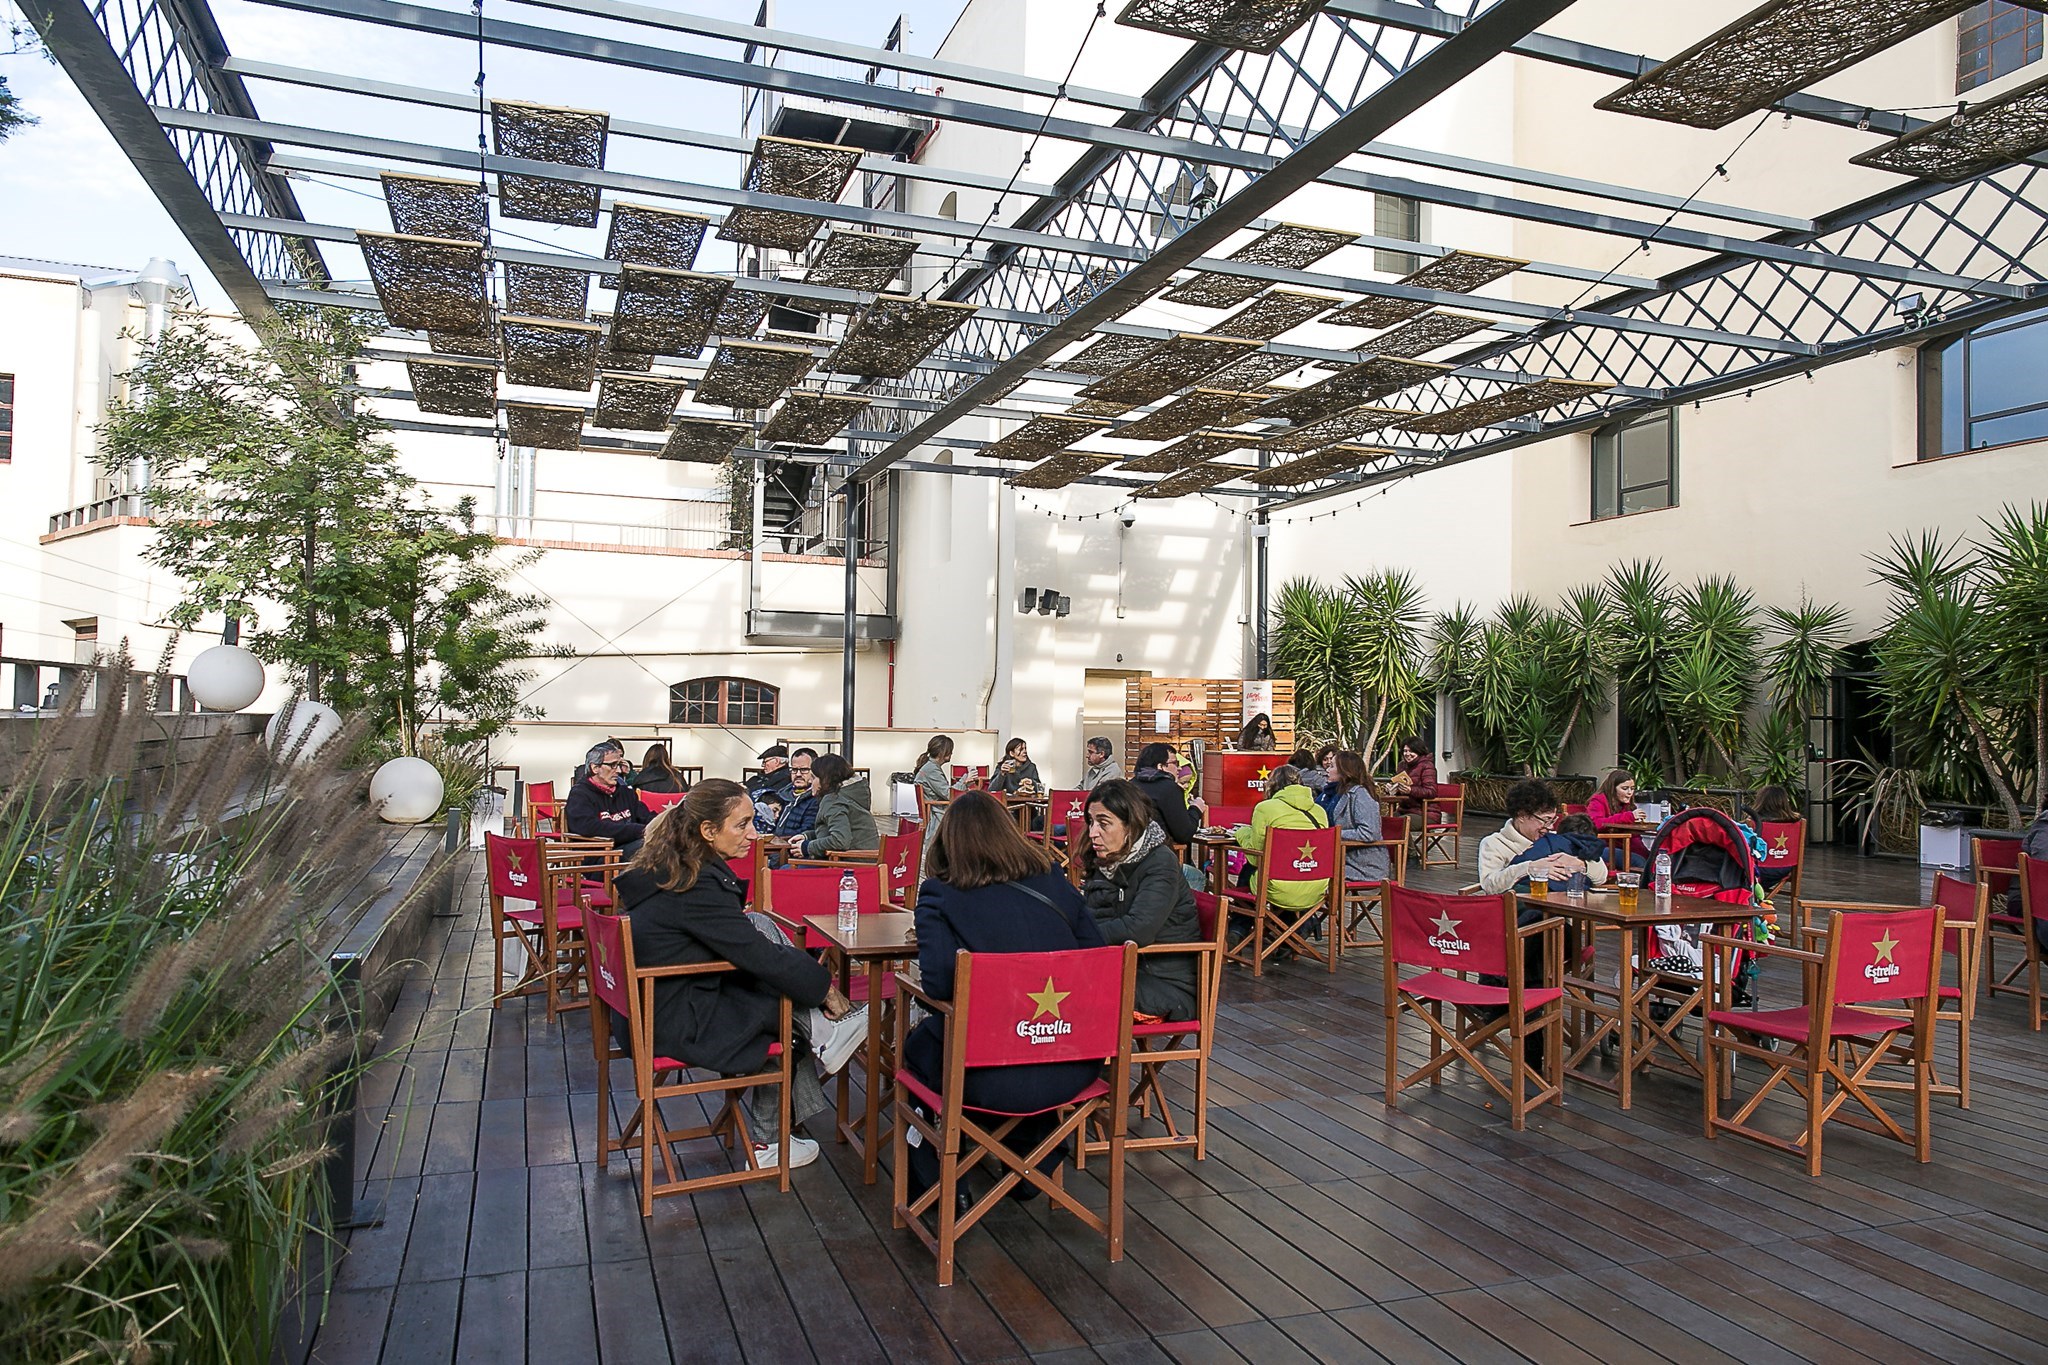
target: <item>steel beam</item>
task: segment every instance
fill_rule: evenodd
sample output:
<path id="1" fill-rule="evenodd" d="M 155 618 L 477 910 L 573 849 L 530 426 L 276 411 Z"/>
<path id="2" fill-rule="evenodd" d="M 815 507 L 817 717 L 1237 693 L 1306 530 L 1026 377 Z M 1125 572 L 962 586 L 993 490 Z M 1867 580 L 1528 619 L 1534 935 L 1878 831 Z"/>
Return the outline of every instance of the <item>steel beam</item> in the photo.
<path id="1" fill-rule="evenodd" d="M 1254 180 L 1073 311 L 1061 323 L 1036 337 L 999 363 L 989 375 L 946 402 L 938 412 L 870 457 L 857 472 L 860 479 L 872 478 L 982 400 L 980 391 L 1001 393 L 1064 346 L 1163 286 L 1177 269 L 1190 265 L 1224 243 L 1243 224 L 1276 207 L 1300 188 L 1333 168 L 1355 149 L 1410 116 L 1548 18 L 1568 7 L 1572 0 L 1500 0 L 1456 35 L 1437 46 L 1303 145 L 1270 172 Z"/>

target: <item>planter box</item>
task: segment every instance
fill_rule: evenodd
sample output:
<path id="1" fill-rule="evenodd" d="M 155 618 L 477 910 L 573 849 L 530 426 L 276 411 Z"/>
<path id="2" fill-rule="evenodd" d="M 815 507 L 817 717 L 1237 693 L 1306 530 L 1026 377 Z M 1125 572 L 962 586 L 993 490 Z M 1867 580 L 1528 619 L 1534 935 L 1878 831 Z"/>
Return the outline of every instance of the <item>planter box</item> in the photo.
<path id="1" fill-rule="evenodd" d="M 1463 784 L 1465 789 L 1465 809 L 1468 814 L 1505 816 L 1507 791 L 1515 783 L 1524 779 L 1522 774 L 1487 774 L 1467 772 L 1453 772 L 1448 780 Z M 1563 804 L 1585 804 L 1598 786 L 1598 779 L 1581 774 L 1544 778 Z"/>

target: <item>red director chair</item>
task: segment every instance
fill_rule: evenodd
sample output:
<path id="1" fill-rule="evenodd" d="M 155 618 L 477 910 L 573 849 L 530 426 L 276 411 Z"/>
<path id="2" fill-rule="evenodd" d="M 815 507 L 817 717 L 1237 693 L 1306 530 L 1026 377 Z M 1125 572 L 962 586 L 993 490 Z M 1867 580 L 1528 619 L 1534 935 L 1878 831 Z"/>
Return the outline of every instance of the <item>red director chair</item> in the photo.
<path id="1" fill-rule="evenodd" d="M 585 907 L 608 909 L 612 906 L 611 880 L 618 869 L 617 864 L 584 865 L 583 860 L 608 854 L 614 847 L 606 840 L 512 838 L 485 832 L 487 887 L 494 951 L 493 1008 L 507 998 L 543 993 L 550 1024 L 561 1010 L 581 1006 L 567 1000 L 575 982 L 571 980 L 580 958 Z M 526 961 L 519 977 L 508 989 L 504 984 L 506 945 L 517 940 Z"/>
<path id="2" fill-rule="evenodd" d="M 655 983 L 661 979 L 706 976 L 737 971 L 723 962 L 644 968 L 635 965 L 628 920 L 594 911 L 585 919 L 591 958 L 593 1044 L 597 1071 L 598 1167 L 606 1170 L 610 1153 L 639 1150 L 642 1217 L 651 1216 L 655 1198 L 775 1178 L 784 1192 L 789 1189 L 789 1146 L 792 1128 L 790 1099 L 792 1007 L 787 996 L 781 1000 L 777 1038 L 769 1047 L 765 1069 L 746 1075 L 689 1080 L 689 1063 L 656 1054 L 652 1037 Z M 757 1084 L 779 1086 L 778 1157 L 774 1168 L 757 1166 L 741 1096 Z M 721 1140 L 745 1162 L 741 1168 L 688 1178 L 680 1177 L 673 1144 L 709 1138 Z M 660 1100 L 720 1095 L 724 1101 L 711 1123 L 686 1129 L 667 1128 L 659 1111 Z M 633 1062 L 636 1109 L 612 1137 L 610 1064 L 619 1059 Z M 629 1047 L 620 1047 L 614 1020 L 622 1022 Z M 653 1164 L 658 1153 L 664 1179 L 657 1183 Z"/>
<path id="3" fill-rule="evenodd" d="M 1804 1158 L 1809 1176 L 1821 1173 L 1823 1127 L 1830 1119 L 1908 1144 L 1922 1163 L 1931 1160 L 1929 1114 L 1934 1008 L 1939 985 L 1944 911 L 1933 907 L 1830 913 L 1826 929 L 1806 932 L 1808 943 L 1825 938 L 1820 951 L 1705 934 L 1710 1004 L 1701 1033 L 1705 1071 L 1705 1133 L 1711 1139 L 1727 1131 Z M 1796 1008 L 1757 1011 L 1732 1009 L 1732 955 L 1745 951 L 1800 964 L 1805 1002 Z M 1878 1066 L 1902 1061 L 1912 1066 L 1913 1122 L 1909 1130 L 1878 1105 L 1871 1091 L 1892 1086 L 1872 1079 Z M 1763 1103 L 1783 1085 L 1804 1101 L 1804 1128 L 1789 1139 L 1753 1123 Z M 1724 1103 L 1733 1103 L 1737 1056 L 1767 1066 L 1770 1075 L 1729 1117 L 1723 1117 Z M 1905 1005 L 1906 1017 L 1868 1007 L 1880 1003 Z M 1868 1114 L 1843 1110 L 1851 1099 Z"/>
<path id="4" fill-rule="evenodd" d="M 882 836 L 880 864 L 882 871 L 881 900 L 891 908 L 905 911 L 914 908 L 915 897 L 922 878 L 924 826 L 904 821 L 896 834 Z"/>
<path id="5" fill-rule="evenodd" d="M 1389 889 L 1384 989 L 1386 1056 L 1385 1101 L 1391 1109 L 1401 1091 L 1425 1079 L 1436 1087 L 1446 1066 L 1460 1060 L 1475 1071 L 1508 1105 L 1512 1128 L 1523 1129 L 1530 1109 L 1562 1097 L 1562 989 L 1526 982 L 1527 944 L 1540 942 L 1545 981 L 1562 980 L 1563 920 L 1552 917 L 1518 928 L 1515 896 L 1437 894 L 1397 885 Z M 1429 1033 L 1429 1060 L 1404 1076 L 1398 1060 L 1398 1020 L 1404 1012 L 1420 1017 Z M 1490 1044 L 1502 1052 L 1509 1063 L 1505 1080 L 1481 1059 L 1481 1050 Z M 1527 1041 L 1542 1038 L 1541 1067 L 1529 1063 Z M 1428 970 L 1402 979 L 1403 964 Z M 1506 981 L 1494 986 L 1471 978 L 1482 975 Z M 1443 1017 L 1447 1004 L 1455 1013 L 1448 1024 Z"/>
<path id="6" fill-rule="evenodd" d="M 1269 828 L 1252 889 L 1225 888 L 1228 913 L 1249 916 L 1252 930 L 1227 952 L 1228 959 L 1252 967 L 1254 976 L 1262 976 L 1264 963 L 1273 953 L 1291 945 L 1300 953 L 1324 963 L 1334 973 L 1342 945 L 1343 864 L 1339 831 L 1327 827 L 1319 829 Z M 1324 881 L 1327 891 L 1316 901 L 1299 910 L 1276 905 L 1270 896 L 1274 885 Z M 1307 930 L 1317 916 L 1326 916 L 1326 926 L 1320 947 L 1310 941 Z"/>
<path id="7" fill-rule="evenodd" d="M 1022 1181 L 1106 1237 L 1110 1262 L 1122 1260 L 1129 1051 L 1137 949 L 1126 946 L 1016 954 L 958 952 L 953 999 L 949 1003 L 925 995 L 903 976 L 899 989 L 945 1021 L 944 1077 L 936 1091 L 906 1068 L 898 1071 L 893 1140 L 894 1178 L 892 1225 L 909 1227 L 936 1255 L 938 1284 L 953 1283 L 956 1242 Z M 1011 1151 L 1003 1139 L 1028 1115 L 971 1108 L 960 1101 L 969 1069 L 1069 1061 L 1107 1061 L 1110 1073 L 1040 1112 L 1062 1115 L 1050 1134 L 1025 1155 Z M 1107 1209 L 1099 1216 L 1065 1190 L 1062 1169 L 1045 1176 L 1037 1166 L 1069 1143 L 1099 1114 L 1108 1129 Z M 938 1154 L 940 1173 L 932 1188 L 913 1201 L 908 1194 L 908 1135 L 913 1128 Z M 986 1159 L 1000 1171 L 989 1190 L 962 1214 L 955 1207 L 960 1178 Z M 898 1011 L 895 1042 L 900 1056 L 908 1011 Z M 928 1120 L 905 1100 L 913 1097 L 933 1114 Z"/>
<path id="8" fill-rule="evenodd" d="M 1437 785 L 1436 794 L 1423 802 L 1413 836 L 1420 862 L 1425 869 L 1437 866 L 1456 866 L 1462 855 L 1462 819 L 1465 800 L 1461 783 L 1442 782 Z M 1443 856 L 1446 842 L 1450 845 L 1448 856 Z"/>
<path id="9" fill-rule="evenodd" d="M 1388 849 L 1390 861 L 1389 878 L 1377 881 L 1345 881 L 1343 885 L 1344 921 L 1344 949 L 1383 947 L 1387 894 L 1390 885 L 1405 884 L 1409 839 L 1409 817 L 1382 815 L 1379 841 L 1366 845 Z"/>
<path id="10" fill-rule="evenodd" d="M 1984 966 L 1990 995 L 2006 992 L 2025 994 L 2026 986 L 2017 983 L 2030 957 L 2026 944 L 2032 933 L 2023 907 L 2018 877 L 2021 842 L 2018 838 L 1978 837 L 1972 839 L 1972 856 L 1976 880 L 1986 888 L 1990 902 Z M 2007 942 L 2019 949 L 2019 961 L 2000 976 L 1996 964 L 1996 947 Z"/>

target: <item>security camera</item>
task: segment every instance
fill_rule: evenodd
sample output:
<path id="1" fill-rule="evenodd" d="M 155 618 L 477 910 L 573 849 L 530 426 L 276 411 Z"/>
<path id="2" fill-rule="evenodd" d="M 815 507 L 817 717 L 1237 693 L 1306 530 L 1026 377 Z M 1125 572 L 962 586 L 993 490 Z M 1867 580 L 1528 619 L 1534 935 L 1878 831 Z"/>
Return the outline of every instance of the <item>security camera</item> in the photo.
<path id="1" fill-rule="evenodd" d="M 1135 515 L 1131 513 L 1127 512 L 1120 515 L 1120 520 L 1123 527 L 1128 530 L 1134 526 L 1135 522 Z"/>

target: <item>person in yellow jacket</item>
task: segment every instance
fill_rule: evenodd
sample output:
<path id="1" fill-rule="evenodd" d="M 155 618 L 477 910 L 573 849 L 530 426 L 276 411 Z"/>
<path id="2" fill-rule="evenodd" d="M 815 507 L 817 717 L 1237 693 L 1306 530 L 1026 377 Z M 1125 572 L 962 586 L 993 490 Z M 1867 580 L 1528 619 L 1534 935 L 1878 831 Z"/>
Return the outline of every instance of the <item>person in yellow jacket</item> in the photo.
<path id="1" fill-rule="evenodd" d="M 1272 771 L 1267 786 L 1267 797 L 1254 807 L 1251 824 L 1237 826 L 1232 834 L 1239 847 L 1245 850 L 1254 877 L 1270 829 L 1320 829 L 1328 826 L 1327 816 L 1314 799 L 1314 793 L 1299 783 L 1299 768 L 1285 764 Z M 1329 881 L 1273 881 L 1267 896 L 1272 905 L 1284 910 L 1305 910 L 1324 900 L 1329 890 Z"/>

